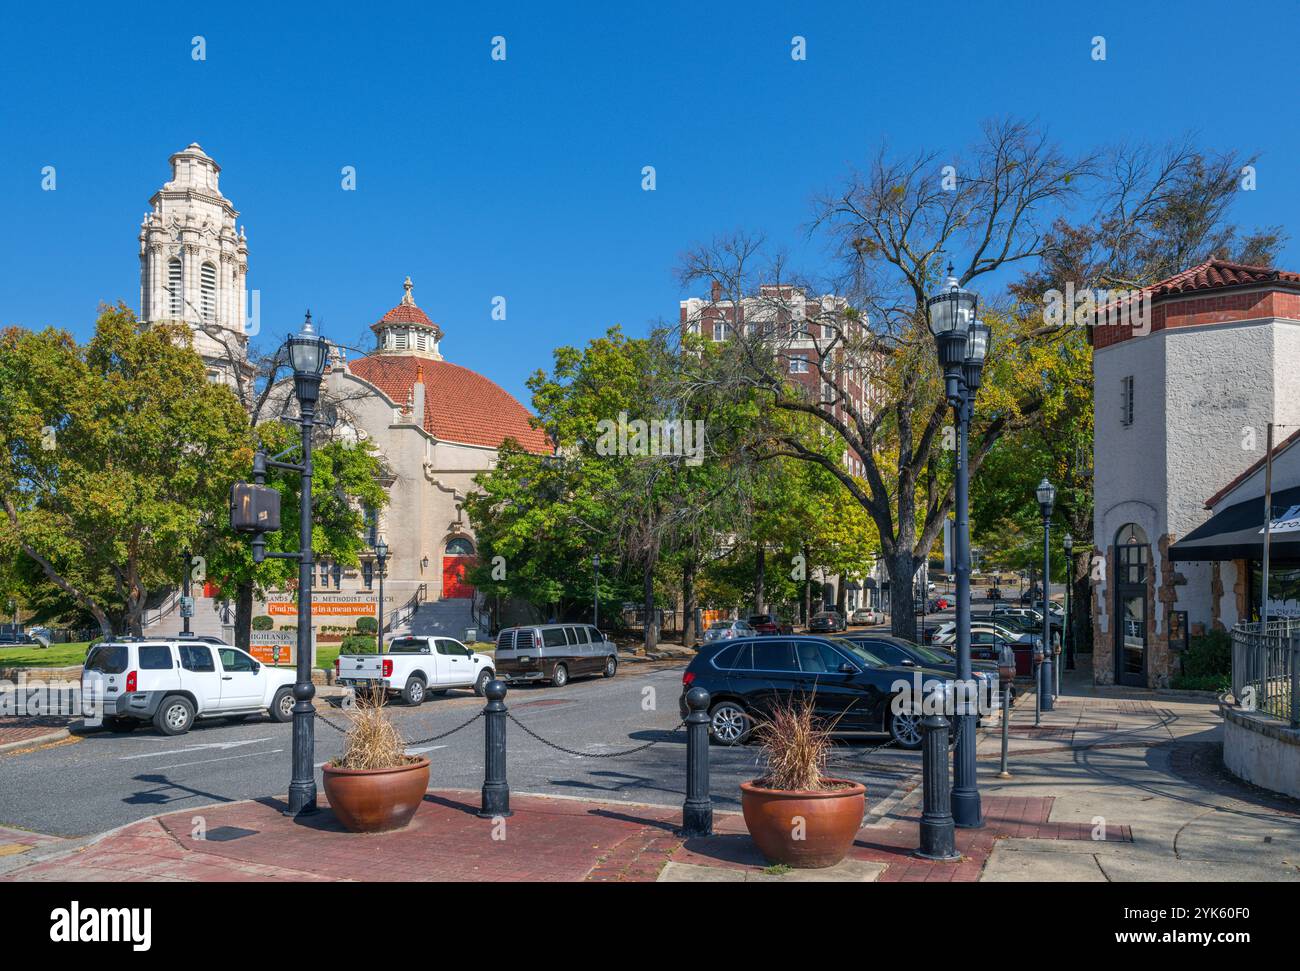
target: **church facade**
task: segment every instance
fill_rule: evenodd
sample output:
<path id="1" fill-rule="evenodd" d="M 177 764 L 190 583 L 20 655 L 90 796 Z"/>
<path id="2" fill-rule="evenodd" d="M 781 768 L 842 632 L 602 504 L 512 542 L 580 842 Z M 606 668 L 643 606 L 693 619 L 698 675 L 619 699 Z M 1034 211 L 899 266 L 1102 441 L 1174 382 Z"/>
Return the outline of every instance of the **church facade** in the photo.
<path id="1" fill-rule="evenodd" d="M 538 454 L 551 451 L 545 432 L 533 427 L 528 410 L 490 379 L 443 358 L 444 331 L 415 302 L 413 282 L 407 277 L 400 300 L 371 326 L 375 339 L 373 351 L 350 362 L 341 348 L 333 346 L 322 386 L 322 402 L 333 403 L 339 417 L 334 433 L 372 442 L 381 461 L 388 504 L 380 510 L 365 510 L 366 550 L 358 567 L 317 560 L 313 591 L 314 621 L 320 640 L 325 627 L 353 627 L 359 617 L 378 615 L 379 581 L 373 547 L 382 536 L 390 550 L 384 581 L 385 628 L 463 636 L 474 623 L 474 591 L 464 577 L 476 554 L 476 542 L 462 506 L 476 475 L 495 466 L 498 450 L 508 438 Z M 182 321 L 192 328 L 195 350 L 204 358 L 209 378 L 245 391 L 257 376 L 248 359 L 249 339 L 256 332 L 247 303 L 248 246 L 235 207 L 219 190 L 220 166 L 196 143 L 171 156 L 172 178 L 154 194 L 140 230 L 141 322 Z M 234 610 L 226 592 L 209 585 L 193 590 L 196 600 L 191 630 L 233 639 Z M 145 618 L 147 632 L 160 636 L 181 630 L 179 597 L 175 591 Z M 254 616 L 269 616 L 275 628 L 296 624 L 296 604 L 287 590 L 254 604 Z M 290 395 L 291 380 L 273 391 L 267 416 L 276 414 Z"/>

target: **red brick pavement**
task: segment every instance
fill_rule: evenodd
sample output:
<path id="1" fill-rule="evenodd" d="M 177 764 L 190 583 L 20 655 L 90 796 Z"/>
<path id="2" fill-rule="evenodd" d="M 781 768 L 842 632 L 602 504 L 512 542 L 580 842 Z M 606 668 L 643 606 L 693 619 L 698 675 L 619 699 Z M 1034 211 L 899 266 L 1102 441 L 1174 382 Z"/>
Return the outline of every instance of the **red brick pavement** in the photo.
<path id="1" fill-rule="evenodd" d="M 207 807 L 132 824 L 73 854 L 33 864 L 9 874 L 7 880 L 245 880 L 654 881 L 667 861 L 744 870 L 764 868 L 738 813 L 717 814 L 713 837 L 683 840 L 673 832 L 681 813 L 671 808 L 514 795 L 514 816 L 502 822 L 477 818 L 477 793 L 459 791 L 429 792 L 411 825 L 402 832 L 369 836 L 346 833 L 328 810 L 296 821 L 282 815 L 283 804 L 270 800 Z M 981 830 L 957 830 L 958 863 L 934 863 L 916 858 L 917 813 L 860 830 L 851 857 L 885 863 L 881 881 L 975 881 L 998 838 L 1089 839 L 1085 825 L 1049 823 L 1052 799 L 990 796 L 984 802 L 988 824 Z M 1128 826 L 1111 827 L 1107 839 L 1132 841 Z M 227 827 L 250 831 L 238 839 L 220 840 Z M 201 825 L 211 839 L 196 836 Z"/>
<path id="2" fill-rule="evenodd" d="M 27 741 L 49 735 L 67 727 L 70 719 L 62 716 L 0 716 L 0 745 Z"/>

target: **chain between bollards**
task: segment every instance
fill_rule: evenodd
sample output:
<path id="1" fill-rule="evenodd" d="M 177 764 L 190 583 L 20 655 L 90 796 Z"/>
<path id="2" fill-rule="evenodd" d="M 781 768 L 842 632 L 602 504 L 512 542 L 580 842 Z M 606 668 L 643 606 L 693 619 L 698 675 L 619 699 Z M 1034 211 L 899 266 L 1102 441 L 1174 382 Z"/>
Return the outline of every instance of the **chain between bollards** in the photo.
<path id="1" fill-rule="evenodd" d="M 688 690 L 685 699 L 689 712 L 686 718 L 687 734 L 687 779 L 686 798 L 683 805 L 681 836 L 688 837 L 712 836 L 713 812 L 710 790 L 709 735 L 709 692 L 699 686 Z"/>
<path id="2" fill-rule="evenodd" d="M 507 748 L 506 737 L 508 709 L 504 702 L 507 692 L 506 683 L 493 679 L 486 685 L 485 694 L 488 700 L 483 712 L 485 723 L 485 775 L 481 796 L 481 808 L 478 815 L 483 818 L 508 817 L 512 815 L 506 769 Z"/>

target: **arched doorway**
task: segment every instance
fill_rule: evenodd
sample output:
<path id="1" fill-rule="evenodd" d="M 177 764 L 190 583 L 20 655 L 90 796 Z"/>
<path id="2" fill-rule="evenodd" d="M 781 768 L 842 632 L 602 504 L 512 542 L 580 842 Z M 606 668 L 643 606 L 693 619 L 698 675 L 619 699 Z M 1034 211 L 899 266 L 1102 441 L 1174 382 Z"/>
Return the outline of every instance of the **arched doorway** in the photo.
<path id="1" fill-rule="evenodd" d="M 1150 605 L 1148 599 L 1149 543 L 1145 532 L 1134 522 L 1121 527 L 1117 532 L 1113 549 L 1115 568 L 1115 623 L 1114 646 L 1115 684 L 1147 686 L 1147 655 Z"/>
<path id="2" fill-rule="evenodd" d="M 475 588 L 465 581 L 465 574 L 468 568 L 476 564 L 475 550 L 471 541 L 464 537 L 454 537 L 448 541 L 445 547 L 443 559 L 443 574 L 442 595 L 443 599 L 456 598 L 468 598 L 474 596 Z"/>

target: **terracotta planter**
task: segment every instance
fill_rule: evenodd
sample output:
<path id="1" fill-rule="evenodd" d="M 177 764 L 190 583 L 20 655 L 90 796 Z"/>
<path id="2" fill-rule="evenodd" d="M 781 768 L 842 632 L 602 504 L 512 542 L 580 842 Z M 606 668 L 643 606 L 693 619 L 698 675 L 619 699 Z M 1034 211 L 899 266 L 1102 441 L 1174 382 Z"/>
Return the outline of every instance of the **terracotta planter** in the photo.
<path id="1" fill-rule="evenodd" d="M 428 787 L 431 761 L 422 756 L 417 761 L 392 769 L 357 770 L 338 768 L 327 764 L 323 768 L 324 788 L 327 799 L 335 814 L 348 830 L 355 832 L 381 832 L 403 828 L 408 824 L 418 808 Z"/>
<path id="2" fill-rule="evenodd" d="M 822 868 L 835 865 L 846 856 L 862 823 L 865 810 L 865 785 L 851 781 L 827 778 L 827 782 L 843 783 L 845 787 L 827 791 L 786 791 L 763 788 L 752 782 L 741 783 L 743 815 L 750 834 L 762 854 L 771 862 L 798 868 Z M 802 817 L 802 827 L 798 827 L 795 817 Z"/>

